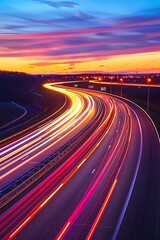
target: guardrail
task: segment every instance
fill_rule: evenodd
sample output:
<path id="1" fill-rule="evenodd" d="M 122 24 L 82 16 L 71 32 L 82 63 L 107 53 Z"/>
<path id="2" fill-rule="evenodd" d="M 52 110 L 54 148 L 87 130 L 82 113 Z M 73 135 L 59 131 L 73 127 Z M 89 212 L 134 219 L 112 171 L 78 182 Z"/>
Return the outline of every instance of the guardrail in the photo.
<path id="1" fill-rule="evenodd" d="M 25 190 L 36 181 L 46 173 L 52 168 L 60 161 L 70 152 L 74 149 L 77 144 L 81 141 L 88 135 L 90 131 L 92 131 L 95 126 L 95 122 L 99 121 L 102 111 L 102 107 L 97 114 L 97 116 L 92 120 L 88 126 L 87 126 L 82 130 L 68 142 L 44 160 L 29 171 L 5 187 L 1 190 L 0 195 L 1 198 L 0 203 L 1 208 L 3 207 L 16 197 Z"/>

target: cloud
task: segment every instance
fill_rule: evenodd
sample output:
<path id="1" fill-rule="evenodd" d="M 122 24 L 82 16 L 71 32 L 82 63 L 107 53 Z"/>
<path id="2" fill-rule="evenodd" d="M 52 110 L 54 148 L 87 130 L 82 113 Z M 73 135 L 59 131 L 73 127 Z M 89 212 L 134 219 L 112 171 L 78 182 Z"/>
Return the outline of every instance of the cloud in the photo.
<path id="1" fill-rule="evenodd" d="M 73 8 L 79 5 L 79 4 L 76 3 L 71 1 L 57 1 L 59 2 L 44 0 L 39 0 L 41 1 L 38 0 L 39 2 L 47 4 L 50 6 L 55 8 L 58 9 L 63 7 L 64 8 Z"/>
<path id="2" fill-rule="evenodd" d="M 9 30 L 19 30 L 24 28 L 24 25 L 12 24 L 7 24 L 2 26 L 1 25 L 1 30 L 5 29 L 6 31 L 6 29 Z"/>
<path id="3" fill-rule="evenodd" d="M 83 12 L 78 12 L 74 15 L 79 19 L 84 20 L 92 20 L 97 18 L 93 16 L 85 13 Z"/>
<path id="4" fill-rule="evenodd" d="M 28 65 L 34 68 L 36 68 L 48 66 L 53 66 L 54 64 L 55 63 L 51 63 L 47 61 L 45 62 L 35 62 Z"/>
<path id="5" fill-rule="evenodd" d="M 143 15 L 131 16 L 122 17 L 116 16 L 112 19 L 106 18 L 106 24 L 101 24 L 102 21 L 89 14 L 89 15 L 83 12 L 74 12 L 75 13 L 66 14 L 66 16 L 60 17 L 48 17 L 37 18 L 33 16 L 25 16 L 19 15 L 20 24 L 15 23 L 1 26 L 12 30 L 16 30 L 20 32 L 17 34 L 13 34 L 1 35 L 0 40 L 1 51 L 0 56 L 3 57 L 20 57 L 37 59 L 41 60 L 48 59 L 48 65 L 56 62 L 71 63 L 75 64 L 81 62 L 107 59 L 117 55 L 136 53 L 142 53 L 160 51 L 160 36 L 159 27 L 160 17 L 157 15 L 154 16 L 152 11 L 149 13 Z M 45 25 L 36 33 L 28 33 L 23 30 L 21 33 L 21 28 L 26 24 L 26 20 L 30 25 L 39 26 Z M 63 1 L 56 2 L 46 1 L 40 1 L 42 2 L 55 4 L 59 4 L 56 8 L 64 6 L 72 7 L 77 5 L 76 3 Z M 38 64 L 32 67 L 47 66 L 47 62 L 43 61 Z M 54 26 L 63 26 L 63 29 L 55 30 Z"/>
<path id="6" fill-rule="evenodd" d="M 132 26 L 143 26 L 147 25 L 160 23 L 160 17 L 159 17 L 160 15 L 138 15 L 136 16 L 132 16 L 119 18 L 118 17 L 117 22 L 120 28 L 121 24 L 123 27 Z"/>

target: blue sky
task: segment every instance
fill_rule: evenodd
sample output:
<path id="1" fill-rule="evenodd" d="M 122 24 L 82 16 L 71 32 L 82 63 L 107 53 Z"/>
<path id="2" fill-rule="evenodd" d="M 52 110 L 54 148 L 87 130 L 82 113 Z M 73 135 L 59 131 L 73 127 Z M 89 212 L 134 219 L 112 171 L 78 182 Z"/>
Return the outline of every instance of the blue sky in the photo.
<path id="1" fill-rule="evenodd" d="M 18 33 L 23 32 L 40 32 L 44 31 L 53 30 L 70 29 L 78 27 L 83 27 L 84 25 L 93 26 L 99 25 L 105 23 L 111 23 L 117 19 L 125 17 L 136 16 L 134 17 L 146 16 L 150 17 L 151 16 L 160 14 L 160 1 L 156 0 L 153 1 L 149 0 L 120 0 L 89 0 L 63 1 L 41 0 L 24 0 L 26 1 L 18 0 L 1 0 L 0 3 L 1 25 L 4 30 L 2 30 L 2 33 L 7 33 L 14 31 Z M 10 28 L 6 29 L 9 24 Z M 32 25 L 28 23 L 32 21 Z"/>
<path id="2" fill-rule="evenodd" d="M 156 0 L 137 0 L 131 1 L 119 0 L 87 0 L 63 1 L 41 0 L 0 0 L 0 17 L 1 15 L 0 29 L 1 41 L 0 39 L 1 50 L 0 57 L 5 58 L 9 57 L 14 58 L 33 59 L 37 60 L 38 58 L 45 62 L 45 66 L 47 60 L 52 61 L 53 64 L 58 64 L 58 61 L 65 64 L 70 63 L 79 64 L 85 61 L 100 61 L 117 56 L 126 54 L 160 52 L 160 1 Z M 27 52 L 33 50 L 32 55 Z M 41 61 L 40 66 L 44 65 Z M 36 62 L 32 65 L 36 66 Z"/>

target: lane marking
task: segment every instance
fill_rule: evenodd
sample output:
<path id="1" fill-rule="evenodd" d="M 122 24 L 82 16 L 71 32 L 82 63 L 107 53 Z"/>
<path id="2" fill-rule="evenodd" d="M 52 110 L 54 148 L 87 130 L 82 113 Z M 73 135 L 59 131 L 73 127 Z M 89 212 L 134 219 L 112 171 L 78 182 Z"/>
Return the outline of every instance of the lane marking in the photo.
<path id="1" fill-rule="evenodd" d="M 87 159 L 84 159 L 77 167 L 78 170 L 84 163 Z"/>
<path id="2" fill-rule="evenodd" d="M 143 139 L 142 134 L 142 129 L 139 118 L 138 117 L 138 116 L 134 110 L 129 106 L 129 107 L 135 115 L 137 119 L 138 124 L 140 132 L 140 149 L 139 153 L 138 160 L 136 167 L 135 172 L 130 188 L 126 199 L 122 210 L 119 218 L 115 229 L 113 235 L 111 239 L 114 240 L 118 239 L 117 238 L 118 233 L 125 215 L 130 199 L 132 194 L 135 183 L 137 177 L 140 164 L 141 160 L 142 152 Z"/>

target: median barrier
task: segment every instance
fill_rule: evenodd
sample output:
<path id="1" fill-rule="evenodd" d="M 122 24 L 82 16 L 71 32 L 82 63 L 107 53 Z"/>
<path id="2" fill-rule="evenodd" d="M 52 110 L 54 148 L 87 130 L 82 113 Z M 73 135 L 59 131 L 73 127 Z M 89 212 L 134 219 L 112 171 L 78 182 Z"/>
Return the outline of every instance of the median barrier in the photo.
<path id="1" fill-rule="evenodd" d="M 0 199 L 0 204 L 1 208 L 3 207 L 24 191 L 36 181 L 39 179 L 46 173 L 50 170 L 58 163 L 70 152 L 94 129 L 95 129 L 95 122 L 97 125 L 97 121 L 99 121 L 102 114 L 102 109 L 99 109 L 99 112 L 97 113 L 97 117 L 94 118 L 90 123 L 68 142 L 61 147 L 56 151 L 33 168 L 29 171 L 8 185 L 1 190 L 0 195 L 1 201 Z"/>

